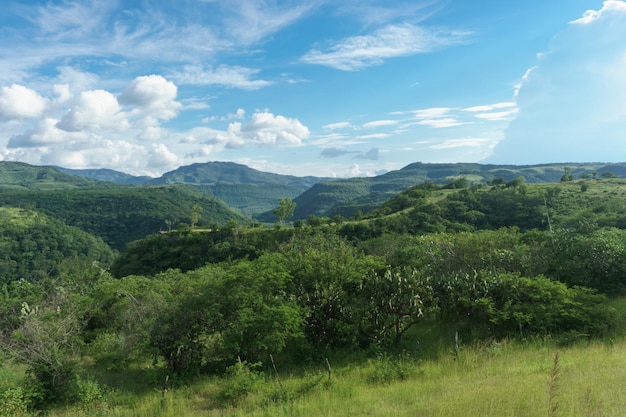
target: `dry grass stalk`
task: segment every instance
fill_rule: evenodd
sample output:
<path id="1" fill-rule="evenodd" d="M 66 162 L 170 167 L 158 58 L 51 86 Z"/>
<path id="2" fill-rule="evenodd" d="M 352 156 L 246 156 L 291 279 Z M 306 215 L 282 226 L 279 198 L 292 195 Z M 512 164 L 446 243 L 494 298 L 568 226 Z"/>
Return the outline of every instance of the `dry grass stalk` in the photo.
<path id="1" fill-rule="evenodd" d="M 560 366 L 559 355 L 558 350 L 555 354 L 548 382 L 548 417 L 557 417 L 559 408 L 558 395 L 560 387 Z"/>

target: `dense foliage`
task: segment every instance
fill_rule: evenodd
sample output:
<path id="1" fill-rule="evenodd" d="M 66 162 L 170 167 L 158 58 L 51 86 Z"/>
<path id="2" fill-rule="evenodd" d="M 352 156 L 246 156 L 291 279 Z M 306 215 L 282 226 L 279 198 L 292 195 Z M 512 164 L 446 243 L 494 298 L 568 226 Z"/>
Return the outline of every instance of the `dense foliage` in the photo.
<path id="1" fill-rule="evenodd" d="M 92 262 L 96 261 L 106 265 L 112 262 L 114 255 L 111 249 L 101 240 L 75 227 L 67 226 L 59 221 L 40 213 L 14 208 L 0 207 L 0 284 L 7 283 L 17 280 L 37 281 L 57 276 L 72 266 L 73 263 Z"/>
<path id="2" fill-rule="evenodd" d="M 567 181 L 558 185 L 532 185 L 519 178 L 478 186 L 461 177 L 444 186 L 427 183 L 406 190 L 369 215 L 349 219 L 312 217 L 293 226 L 248 227 L 233 220 L 199 229 L 211 201 L 198 198 L 186 208 L 176 202 L 181 188 L 157 187 L 144 195 L 135 188 L 112 188 L 106 198 L 95 192 L 46 192 L 37 197 L 22 191 L 11 191 L 2 198 L 15 199 L 23 193 L 33 197 L 32 205 L 84 225 L 118 221 L 115 216 L 127 212 L 137 228 L 159 208 L 169 214 L 186 209 L 189 226 L 153 235 L 132 244 L 113 262 L 110 272 L 103 266 L 111 254 L 75 229 L 34 211 L 3 209 L 2 227 L 9 238 L 0 242 L 13 253 L 2 266 L 9 272 L 0 296 L 0 347 L 4 355 L 27 369 L 22 398 L 32 407 L 76 401 L 89 393 L 89 379 L 94 373 L 149 368 L 177 378 L 214 374 L 257 375 L 250 370 L 273 363 L 274 357 L 291 366 L 306 364 L 339 352 L 391 352 L 411 349 L 416 344 L 415 329 L 424 324 L 454 329 L 465 342 L 552 337 L 564 343 L 612 335 L 617 320 L 607 300 L 626 291 L 626 239 L 623 185 L 619 180 Z M 227 402 L 246 390 L 245 380 L 221 394 Z M 100 207 L 87 222 L 81 205 Z M 16 262 L 21 251 L 26 260 Z"/>
<path id="3" fill-rule="evenodd" d="M 167 221 L 174 226 L 181 222 L 189 224 L 191 220 L 192 208 L 197 203 L 202 209 L 201 224 L 224 224 L 230 220 L 246 222 L 245 216 L 229 208 L 222 202 L 191 187 L 183 186 L 111 186 L 107 188 L 88 189 L 32 191 L 26 190 L 3 190 L 0 194 L 0 204 L 33 209 L 60 220 L 69 225 L 78 227 L 101 238 L 114 249 L 121 250 L 130 242 L 143 238 L 148 235 L 168 228 Z"/>

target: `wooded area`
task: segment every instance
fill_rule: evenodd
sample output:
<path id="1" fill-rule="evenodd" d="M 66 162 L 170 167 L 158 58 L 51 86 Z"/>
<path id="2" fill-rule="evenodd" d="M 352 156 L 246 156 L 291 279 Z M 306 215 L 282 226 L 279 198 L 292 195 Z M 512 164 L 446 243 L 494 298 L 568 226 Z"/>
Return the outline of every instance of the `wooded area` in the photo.
<path id="1" fill-rule="evenodd" d="M 90 392 L 103 396 L 108 373 L 138 372 L 181 383 L 209 377 L 276 372 L 276 365 L 301 370 L 323 358 L 410 354 L 418 343 L 426 343 L 419 330 L 429 327 L 453 330 L 464 344 L 511 340 L 523 342 L 548 338 L 558 345 L 623 338 L 621 317 L 610 305 L 626 292 L 626 180 L 616 179 L 565 180 L 559 183 L 527 184 L 522 177 L 508 181 L 496 180 L 481 185 L 459 178 L 445 185 L 423 183 L 407 189 L 369 213 L 327 217 L 311 217 L 285 225 L 295 208 L 288 198 L 277 209 L 275 225 L 249 224 L 236 217 L 216 221 L 213 215 L 223 209 L 210 198 L 168 187 L 147 188 L 144 195 L 133 187 L 51 191 L 34 194 L 20 189 L 1 192 L 0 229 L 2 291 L 0 297 L 0 342 L 3 366 L 19 366 L 25 377 L 2 381 L 4 410 L 12 404 L 14 415 L 83 403 Z M 240 386 L 241 392 L 222 392 L 224 404 L 232 405 L 248 391 Z M 163 228 L 162 233 L 146 234 L 123 249 L 126 242 L 148 228 Z M 178 213 L 177 221 L 186 227 L 165 227 L 172 213 Z M 196 195 L 197 210 L 179 196 Z"/>

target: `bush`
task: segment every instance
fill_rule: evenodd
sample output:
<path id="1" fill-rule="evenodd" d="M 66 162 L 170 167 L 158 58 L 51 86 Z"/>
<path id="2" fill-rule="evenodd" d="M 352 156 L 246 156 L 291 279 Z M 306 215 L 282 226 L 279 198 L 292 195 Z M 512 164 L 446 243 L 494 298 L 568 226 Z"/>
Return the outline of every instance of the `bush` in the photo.
<path id="1" fill-rule="evenodd" d="M 7 417 L 17 417 L 28 416 L 29 401 L 23 388 L 19 387 L 10 387 L 0 392 L 0 415 Z"/>
<path id="2" fill-rule="evenodd" d="M 227 369 L 227 376 L 222 385 L 217 397 L 218 402 L 224 406 L 236 405 L 260 384 L 264 379 L 264 375 L 258 371 L 261 365 L 260 363 L 251 364 L 244 361 L 239 361 Z"/>
<path id="3" fill-rule="evenodd" d="M 461 324 L 467 331 L 474 332 L 474 337 L 499 337 L 556 334 L 577 334 L 581 337 L 600 336 L 605 334 L 616 321 L 614 313 L 606 304 L 606 296 L 597 293 L 592 289 L 581 287 L 569 287 L 563 283 L 540 276 L 532 278 L 521 277 L 516 274 L 498 274 L 483 272 L 477 272 L 471 275 L 457 275 L 447 279 L 442 279 L 435 284 L 443 319 Z"/>

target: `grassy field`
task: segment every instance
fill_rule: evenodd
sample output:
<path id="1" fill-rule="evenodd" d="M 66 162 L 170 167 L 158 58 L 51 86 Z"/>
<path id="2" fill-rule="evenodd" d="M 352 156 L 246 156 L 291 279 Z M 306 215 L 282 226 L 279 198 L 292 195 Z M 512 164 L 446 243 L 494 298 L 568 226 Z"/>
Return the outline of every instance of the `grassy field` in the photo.
<path id="1" fill-rule="evenodd" d="M 512 343 L 497 343 L 460 349 L 458 362 L 452 355 L 435 360 L 417 361 L 412 358 L 371 360 L 359 365 L 336 367 L 330 377 L 324 366 L 300 376 L 282 376 L 271 373 L 239 375 L 226 379 L 206 379 L 187 386 L 172 387 L 164 396 L 156 382 L 153 390 L 141 393 L 116 388 L 71 409 L 51 411 L 50 416 L 126 416 L 141 417 L 164 416 L 180 417 L 203 416 L 395 416 L 499 416 L 623 416 L 626 411 L 626 341 L 598 342 L 559 349 L 550 343 L 533 343 L 523 346 Z"/>
<path id="2" fill-rule="evenodd" d="M 263 372 L 242 366 L 226 378 L 204 378 L 185 383 L 171 379 L 166 394 L 162 391 L 164 375 L 148 370 L 134 370 L 117 375 L 105 374 L 86 384 L 81 402 L 72 408 L 52 410 L 48 415 L 52 417 L 91 416 L 129 417 L 264 416 L 343 417 L 352 416 L 435 417 L 570 416 L 601 417 L 626 415 L 626 305 L 626 298 L 611 301 L 621 319 L 622 328 L 616 330 L 618 337 L 563 346 L 549 338 L 523 342 L 515 341 L 486 342 L 469 345 L 460 344 L 457 357 L 454 353 L 453 331 L 424 325 L 413 335 L 421 341 L 420 348 L 397 357 L 381 355 L 374 359 L 358 358 L 330 359 L 330 369 L 323 358 L 316 364 L 290 372 L 278 362 L 275 371 L 270 365 Z"/>

